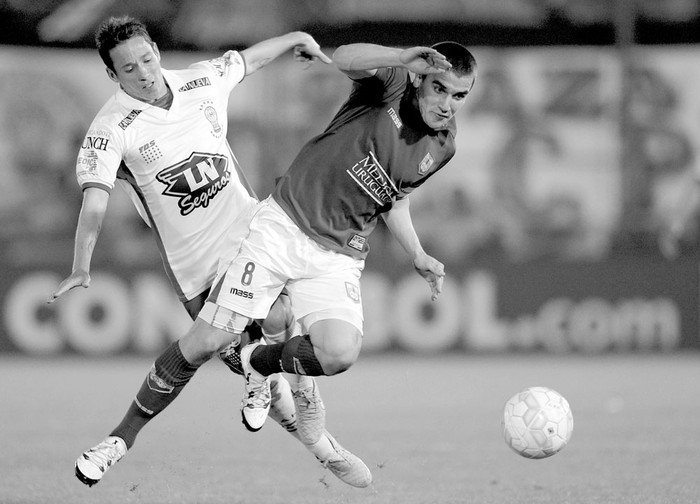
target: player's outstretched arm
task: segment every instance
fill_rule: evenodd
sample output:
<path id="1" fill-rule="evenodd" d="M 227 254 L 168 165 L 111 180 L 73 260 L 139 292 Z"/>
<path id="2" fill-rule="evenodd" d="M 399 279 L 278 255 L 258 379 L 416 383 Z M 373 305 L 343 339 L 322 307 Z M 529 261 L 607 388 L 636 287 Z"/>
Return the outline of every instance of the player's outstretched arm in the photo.
<path id="1" fill-rule="evenodd" d="M 318 44 L 312 36 L 304 32 L 298 31 L 265 40 L 255 44 L 241 51 L 246 63 L 246 75 L 252 74 L 289 50 L 293 49 L 295 59 L 305 64 L 307 67 L 319 60 L 325 63 L 332 63 L 331 59 L 325 55 Z"/>
<path id="2" fill-rule="evenodd" d="M 48 297 L 48 303 L 52 303 L 64 293 L 78 286 L 88 287 L 90 282 L 90 265 L 93 251 L 99 235 L 109 199 L 109 192 L 95 187 L 85 188 L 83 195 L 83 200 L 79 216 L 75 238 L 74 255 L 72 273 L 60 283 L 57 289 Z"/>
<path id="3" fill-rule="evenodd" d="M 370 76 L 375 74 L 378 68 L 389 67 L 402 67 L 416 74 L 442 73 L 452 67 L 444 56 L 433 48 L 420 46 L 404 49 L 383 46 L 374 44 L 362 43 L 339 46 L 333 54 L 333 61 L 339 69 L 350 77 L 356 79 Z"/>
<path id="4" fill-rule="evenodd" d="M 431 290 L 431 299 L 435 301 L 441 292 L 445 275 L 444 266 L 441 262 L 426 253 L 421 245 L 410 216 L 410 205 L 408 197 L 396 201 L 390 211 L 382 215 L 387 226 L 397 240 L 411 258 L 415 269 L 427 282 Z"/>

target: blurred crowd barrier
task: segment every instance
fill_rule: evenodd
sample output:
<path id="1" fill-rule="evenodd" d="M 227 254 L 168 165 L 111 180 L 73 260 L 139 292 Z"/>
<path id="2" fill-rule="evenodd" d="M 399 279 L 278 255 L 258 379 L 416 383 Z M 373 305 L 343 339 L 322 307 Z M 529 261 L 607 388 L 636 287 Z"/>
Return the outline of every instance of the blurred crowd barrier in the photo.
<path id="1" fill-rule="evenodd" d="M 412 218 L 427 250 L 447 264 L 448 282 L 439 302 L 430 303 L 427 285 L 414 273 L 404 253 L 381 225 L 370 240 L 371 252 L 362 284 L 366 317 L 365 351 L 462 352 L 542 351 L 565 352 L 650 351 L 700 349 L 698 314 L 698 261 L 691 252 L 672 262 L 660 257 L 655 243 L 660 223 L 669 216 L 681 190 L 700 168 L 700 46 L 639 47 L 624 63 L 614 48 L 474 48 L 480 67 L 479 79 L 458 119 L 458 152 L 449 165 L 412 196 Z M 115 190 L 95 254 L 92 287 L 70 293 L 50 307 L 44 301 L 71 268 L 74 231 L 82 197 L 74 177 L 77 152 L 91 119 L 114 90 L 95 51 L 0 47 L 0 151 L 4 162 L 0 167 L 1 316 L 0 351 L 41 355 L 74 352 L 89 355 L 156 352 L 188 330 L 189 321 L 167 283 L 153 238 L 123 193 Z M 249 180 L 263 198 L 306 140 L 320 132 L 349 92 L 350 82 L 330 66 L 317 65 L 306 71 L 285 58 L 244 80 L 231 94 L 229 140 Z M 165 68 L 180 68 L 216 53 L 163 53 Z"/>

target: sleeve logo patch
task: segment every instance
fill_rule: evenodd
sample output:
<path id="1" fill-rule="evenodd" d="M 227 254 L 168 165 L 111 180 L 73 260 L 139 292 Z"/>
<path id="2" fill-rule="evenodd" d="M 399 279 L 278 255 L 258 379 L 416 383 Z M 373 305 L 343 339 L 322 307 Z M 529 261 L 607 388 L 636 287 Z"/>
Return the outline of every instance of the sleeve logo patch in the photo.
<path id="1" fill-rule="evenodd" d="M 352 248 L 361 252 L 363 251 L 367 238 L 363 236 L 355 234 L 348 240 L 347 245 Z"/>

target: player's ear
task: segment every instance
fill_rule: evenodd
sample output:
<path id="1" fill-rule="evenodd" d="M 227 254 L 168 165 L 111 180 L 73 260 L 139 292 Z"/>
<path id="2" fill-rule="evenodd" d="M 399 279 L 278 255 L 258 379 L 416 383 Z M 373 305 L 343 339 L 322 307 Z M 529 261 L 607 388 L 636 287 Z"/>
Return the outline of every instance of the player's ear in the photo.
<path id="1" fill-rule="evenodd" d="M 154 42 L 153 41 L 152 46 L 154 52 L 159 62 L 161 59 L 161 58 L 159 50 L 156 43 Z"/>
<path id="2" fill-rule="evenodd" d="M 413 74 L 411 71 L 411 81 L 413 85 L 415 88 L 419 88 L 422 82 L 424 76 L 420 74 Z"/>
<path id="3" fill-rule="evenodd" d="M 120 81 L 119 80 L 115 72 L 108 67 L 105 67 L 106 72 L 109 78 L 113 81 L 118 83 Z"/>

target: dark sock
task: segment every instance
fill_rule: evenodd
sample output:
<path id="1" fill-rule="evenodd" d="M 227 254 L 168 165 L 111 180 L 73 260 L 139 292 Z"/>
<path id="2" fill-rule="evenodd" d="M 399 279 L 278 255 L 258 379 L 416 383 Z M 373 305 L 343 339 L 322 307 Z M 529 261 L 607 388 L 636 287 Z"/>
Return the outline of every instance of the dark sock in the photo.
<path id="1" fill-rule="evenodd" d="M 283 349 L 286 343 L 277 343 L 279 344 L 266 345 L 262 345 L 252 351 L 250 360 L 251 366 L 257 371 L 263 375 L 268 376 L 272 374 L 283 372 L 281 364 L 281 357 Z"/>
<path id="2" fill-rule="evenodd" d="M 175 342 L 158 357 L 120 424 L 114 429 L 110 435 L 121 437 L 125 441 L 127 448 L 131 448 L 139 431 L 154 417 L 168 406 L 179 394 L 195 373 L 199 366 L 192 365 L 185 359 L 180 350 L 178 342 Z"/>
<path id="3" fill-rule="evenodd" d="M 288 372 L 302 375 L 315 376 L 323 376 L 325 373 L 315 354 L 313 344 L 311 343 L 309 334 L 292 338 L 286 342 L 281 358 L 281 366 Z"/>
<path id="4" fill-rule="evenodd" d="M 255 349 L 252 354 L 250 361 L 253 368 L 265 376 L 275 373 L 284 372 L 312 376 L 321 376 L 325 374 L 315 354 L 313 346 L 308 335 L 304 335 L 292 338 L 284 343 L 262 346 Z"/>
<path id="5" fill-rule="evenodd" d="M 230 370 L 236 374 L 243 376 L 244 374 L 240 357 L 240 349 L 247 344 L 250 340 L 248 329 L 240 335 L 240 341 L 233 342 L 228 345 L 219 351 L 218 355 L 220 359 Z"/>

